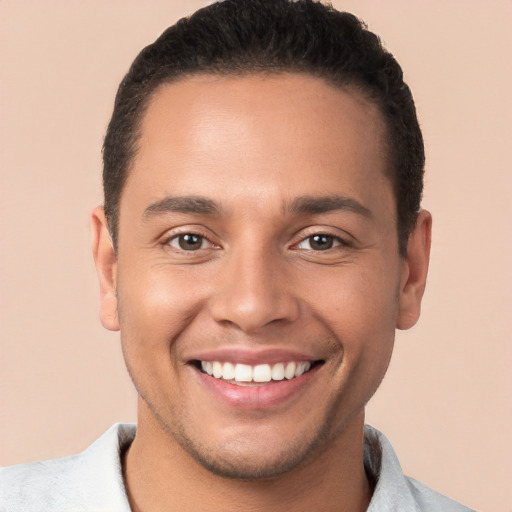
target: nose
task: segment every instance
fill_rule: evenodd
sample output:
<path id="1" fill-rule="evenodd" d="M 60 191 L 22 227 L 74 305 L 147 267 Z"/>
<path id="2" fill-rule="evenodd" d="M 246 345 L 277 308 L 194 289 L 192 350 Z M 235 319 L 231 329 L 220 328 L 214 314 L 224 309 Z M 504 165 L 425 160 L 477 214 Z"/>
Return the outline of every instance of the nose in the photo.
<path id="1" fill-rule="evenodd" d="M 298 298 L 294 296 L 290 273 L 286 269 L 287 264 L 280 255 L 264 254 L 262 250 L 253 252 L 249 250 L 230 255 L 225 261 L 223 270 L 218 277 L 216 291 L 211 299 L 210 310 L 213 317 L 219 323 L 235 325 L 239 329 L 246 333 L 255 333 L 270 325 L 284 324 L 295 321 L 299 315 L 299 303 Z"/>

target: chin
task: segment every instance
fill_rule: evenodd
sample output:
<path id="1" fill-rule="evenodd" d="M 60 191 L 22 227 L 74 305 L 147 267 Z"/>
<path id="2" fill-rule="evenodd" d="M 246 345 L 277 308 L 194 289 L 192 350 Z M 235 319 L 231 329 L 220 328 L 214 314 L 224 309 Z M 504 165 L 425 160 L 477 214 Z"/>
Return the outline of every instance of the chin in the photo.
<path id="1" fill-rule="evenodd" d="M 186 452 L 207 471 L 220 477 L 239 480 L 254 481 L 272 479 L 306 466 L 324 452 L 326 448 L 332 444 L 332 433 L 328 424 L 324 423 L 323 427 L 309 434 L 303 433 L 294 440 L 281 436 L 272 440 L 268 435 L 250 439 L 246 436 L 237 436 L 227 441 L 207 444 L 190 438 L 185 432 L 168 432 L 181 447 Z"/>
<path id="2" fill-rule="evenodd" d="M 302 450 L 292 447 L 287 447 L 271 454 L 263 442 L 257 453 L 248 453 L 244 450 L 219 450 L 219 454 L 211 451 L 204 451 L 190 443 L 181 445 L 202 467 L 211 473 L 224 478 L 252 481 L 272 479 L 303 466 L 316 450 L 313 446 L 302 447 Z"/>

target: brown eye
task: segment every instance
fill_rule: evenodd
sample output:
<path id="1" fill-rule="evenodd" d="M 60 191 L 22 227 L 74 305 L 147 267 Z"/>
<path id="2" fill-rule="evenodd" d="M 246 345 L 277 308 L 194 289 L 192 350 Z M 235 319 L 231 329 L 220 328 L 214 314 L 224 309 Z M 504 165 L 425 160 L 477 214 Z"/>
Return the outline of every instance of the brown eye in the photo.
<path id="1" fill-rule="evenodd" d="M 309 242 L 309 249 L 317 251 L 322 251 L 330 249 L 334 246 L 335 240 L 333 236 L 322 234 L 317 234 L 307 238 L 304 242 Z"/>
<path id="2" fill-rule="evenodd" d="M 185 233 L 172 238 L 169 243 L 174 248 L 186 251 L 195 251 L 203 248 L 206 241 L 203 236 L 192 233 Z"/>

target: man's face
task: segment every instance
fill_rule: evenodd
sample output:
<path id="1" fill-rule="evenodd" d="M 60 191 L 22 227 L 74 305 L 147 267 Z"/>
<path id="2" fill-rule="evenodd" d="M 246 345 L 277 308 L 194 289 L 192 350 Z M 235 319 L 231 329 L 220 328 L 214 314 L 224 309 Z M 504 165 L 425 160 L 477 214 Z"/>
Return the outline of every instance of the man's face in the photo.
<path id="1" fill-rule="evenodd" d="M 406 271 L 398 252 L 395 199 L 385 171 L 384 126 L 377 108 L 355 92 L 338 90 L 313 77 L 291 74 L 265 77 L 256 75 L 234 78 L 200 76 L 163 86 L 155 93 L 143 121 L 138 154 L 133 163 L 120 203 L 118 262 L 113 267 L 123 351 L 132 378 L 141 398 L 139 425 L 156 425 L 204 466 L 220 474 L 242 477 L 268 477 L 291 469 L 325 450 L 352 424 L 362 425 L 364 405 L 381 382 L 391 355 Z"/>

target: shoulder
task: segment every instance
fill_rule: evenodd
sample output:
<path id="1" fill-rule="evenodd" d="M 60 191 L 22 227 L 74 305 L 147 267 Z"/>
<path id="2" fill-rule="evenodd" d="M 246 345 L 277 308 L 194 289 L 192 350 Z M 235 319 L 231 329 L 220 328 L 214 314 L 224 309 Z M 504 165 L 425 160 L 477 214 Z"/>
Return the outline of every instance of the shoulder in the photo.
<path id="1" fill-rule="evenodd" d="M 437 492 L 413 478 L 405 477 L 406 481 L 414 500 L 419 506 L 419 510 L 426 512 L 444 512 L 475 512 L 469 508 Z"/>
<path id="2" fill-rule="evenodd" d="M 112 511 L 130 511 L 123 484 L 120 454 L 131 442 L 135 434 L 135 426 L 118 424 L 112 427 L 95 442 L 84 451 L 78 454 L 62 458 L 7 467 L 0 469 L 0 512 L 31 512 L 51 510 L 53 512 L 76 510 L 87 512 Z"/>
<path id="3" fill-rule="evenodd" d="M 472 512 L 470 509 L 433 490 L 420 482 L 404 475 L 397 457 L 389 441 L 382 433 L 370 426 L 365 426 L 365 467 L 367 472 L 373 479 L 375 483 L 374 494 L 367 512 L 405 511 L 418 512 Z"/>
<path id="4" fill-rule="evenodd" d="M 30 512 L 47 508 L 53 510 L 64 510 L 64 506 L 69 504 L 68 497 L 70 493 L 74 494 L 77 504 L 82 501 L 82 487 L 79 483 L 79 476 L 84 457 L 80 454 L 64 458 L 18 465 L 0 469 L 0 511 L 25 511 Z"/>

